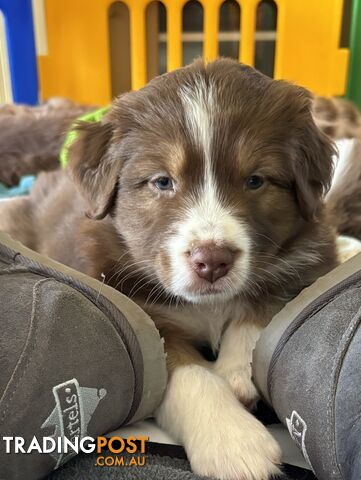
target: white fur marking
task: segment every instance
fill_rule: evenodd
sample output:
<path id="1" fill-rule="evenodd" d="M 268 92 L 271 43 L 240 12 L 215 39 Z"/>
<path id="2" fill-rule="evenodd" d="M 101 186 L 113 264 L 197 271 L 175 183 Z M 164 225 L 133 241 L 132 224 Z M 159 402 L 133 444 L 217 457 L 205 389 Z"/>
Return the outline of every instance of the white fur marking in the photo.
<path id="1" fill-rule="evenodd" d="M 186 113 L 186 118 L 190 132 L 194 137 L 195 142 L 204 150 L 206 165 L 206 170 L 210 170 L 211 153 L 210 149 L 211 147 L 213 123 L 212 118 L 214 114 L 215 106 L 214 89 L 211 83 L 207 88 L 204 78 L 199 77 L 197 83 L 193 86 L 186 85 L 181 88 L 179 94 Z"/>
<path id="2" fill-rule="evenodd" d="M 349 161 L 355 146 L 355 139 L 344 139 L 336 141 L 336 143 L 338 154 L 333 156 L 334 174 L 333 173 L 332 185 L 330 191 L 326 194 L 326 199 L 330 194 L 339 184 L 347 173 L 348 169 Z"/>
<path id="3" fill-rule="evenodd" d="M 204 178 L 203 183 L 196 195 L 188 199 L 184 218 L 179 222 L 177 233 L 171 238 L 168 249 L 172 266 L 172 284 L 169 289 L 176 295 L 181 295 L 190 301 L 200 302 L 209 301 L 211 298 L 190 293 L 193 272 L 191 272 L 184 258 L 185 253 L 190 250 L 195 242 L 203 242 L 213 241 L 217 244 L 233 247 L 243 252 L 240 259 L 230 273 L 224 278 L 219 280 L 223 283 L 223 300 L 235 295 L 244 282 L 248 272 L 249 264 L 250 239 L 245 225 L 235 218 L 229 208 L 226 208 L 220 198 L 212 168 L 211 146 L 214 126 L 213 122 L 216 109 L 215 90 L 211 82 L 208 86 L 203 78 L 199 77 L 195 86 L 187 85 L 181 88 L 179 94 L 186 113 L 186 118 L 190 132 L 193 136 L 196 143 L 204 153 Z"/>
<path id="4" fill-rule="evenodd" d="M 231 322 L 222 338 L 219 354 L 214 366 L 216 372 L 228 381 L 236 397 L 246 405 L 251 405 L 258 399 L 258 393 L 251 379 L 252 374 L 251 369 L 252 354 L 262 329 L 261 325 L 248 321 L 243 322 Z"/>
<path id="5" fill-rule="evenodd" d="M 247 411 L 241 405 L 234 396 L 228 385 L 221 377 L 201 366 L 191 365 L 177 368 L 171 376 L 164 399 L 156 414 L 157 422 L 185 446 L 193 471 L 198 474 L 218 478 L 222 480 L 243 480 L 265 479 L 279 472 L 276 464 L 280 462 L 280 450 L 276 442 L 261 423 Z"/>

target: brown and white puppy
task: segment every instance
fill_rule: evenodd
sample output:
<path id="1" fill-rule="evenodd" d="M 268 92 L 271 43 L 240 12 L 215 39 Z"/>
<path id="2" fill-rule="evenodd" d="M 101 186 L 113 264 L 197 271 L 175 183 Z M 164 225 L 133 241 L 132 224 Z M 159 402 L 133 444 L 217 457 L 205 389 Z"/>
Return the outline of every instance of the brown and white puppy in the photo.
<path id="1" fill-rule="evenodd" d="M 18 239 L 47 255 L 98 278 L 103 274 L 107 283 L 127 294 L 150 313 L 165 340 L 170 378 L 164 399 L 156 414 L 158 423 L 184 444 L 194 472 L 223 479 L 265 480 L 278 471 L 281 450 L 265 428 L 247 409 L 258 396 L 251 380 L 251 352 L 261 330 L 284 304 L 306 286 L 335 266 L 334 236 L 325 216 L 322 198 L 331 181 L 333 147 L 329 139 L 316 128 L 311 112 L 311 98 L 305 90 L 282 81 L 271 80 L 249 67 L 227 60 L 205 64 L 199 60 L 190 66 L 154 79 L 146 87 L 116 99 L 110 111 L 100 123 L 80 125 L 77 140 L 72 148 L 70 170 L 74 183 L 64 174 L 46 175 L 39 179 L 30 198 L 8 203 L 1 216 L 2 227 Z M 213 364 L 202 357 L 199 348 L 206 344 L 219 354 Z"/>

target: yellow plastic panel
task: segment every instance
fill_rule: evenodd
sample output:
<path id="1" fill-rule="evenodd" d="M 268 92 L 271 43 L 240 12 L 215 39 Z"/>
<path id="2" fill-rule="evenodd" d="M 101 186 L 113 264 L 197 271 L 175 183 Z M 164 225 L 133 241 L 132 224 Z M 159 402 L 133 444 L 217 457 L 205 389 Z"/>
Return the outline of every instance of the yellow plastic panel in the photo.
<path id="1" fill-rule="evenodd" d="M 127 0 L 127 3 L 130 10 L 130 16 L 131 48 L 131 60 L 132 82 L 132 89 L 138 89 L 145 85 L 147 77 L 146 72 L 146 46 L 145 41 L 146 35 L 145 28 L 145 9 L 147 4 L 152 2 L 145 0 L 136 0 L 138 1 Z"/>
<path id="2" fill-rule="evenodd" d="M 167 66 L 168 72 L 182 66 L 182 15 L 183 7 L 187 0 L 164 0 L 163 3 L 167 10 L 167 39 L 168 43 L 167 48 Z"/>
<path id="3" fill-rule="evenodd" d="M 39 57 L 38 61 L 40 77 L 41 97 L 45 99 L 55 95 L 65 96 L 81 103 L 92 103 L 98 105 L 106 105 L 110 100 L 111 94 L 110 79 L 108 20 L 108 8 L 112 1 L 108 0 L 98 0 L 90 2 L 86 0 L 45 0 L 45 5 L 48 45 L 48 55 Z"/>
<path id="4" fill-rule="evenodd" d="M 241 9 L 241 25 L 240 48 L 240 61 L 247 64 L 252 66 L 254 65 L 255 47 L 255 40 L 256 18 L 256 11 L 259 0 L 240 0 L 239 2 Z"/>
<path id="5" fill-rule="evenodd" d="M 210 61 L 216 59 L 218 55 L 218 37 L 219 19 L 219 15 L 220 7 L 223 1 L 224 0 L 202 0 L 201 3 L 204 10 L 204 50 L 203 54 L 206 60 Z"/>
<path id="6" fill-rule="evenodd" d="M 48 55 L 39 57 L 40 84 L 42 99 L 54 95 L 62 95 L 82 103 L 105 105 L 111 100 L 108 22 L 108 9 L 114 0 L 45 0 L 48 44 Z M 336 95 L 345 93 L 349 51 L 339 48 L 343 0 L 276 0 L 278 11 L 275 65 L 275 77 L 293 81 L 308 88 L 318 94 L 327 95 Z M 146 83 L 145 8 L 153 0 L 124 0 L 130 11 L 132 88 L 137 89 Z M 167 13 L 167 66 L 169 71 L 182 66 L 182 9 L 187 0 L 163 0 Z M 256 12 L 260 0 L 237 0 L 241 8 L 240 61 L 254 65 Z M 219 10 L 223 0 L 200 0 L 204 10 L 204 56 L 208 61 L 216 58 L 218 51 Z"/>
<path id="7" fill-rule="evenodd" d="M 339 49 L 339 41 L 341 29 L 342 11 L 342 0 L 276 0 L 278 7 L 278 25 L 275 70 L 275 77 L 293 81 L 308 88 L 317 94 L 328 95 L 340 95 L 345 93 L 348 58 L 348 49 Z"/>

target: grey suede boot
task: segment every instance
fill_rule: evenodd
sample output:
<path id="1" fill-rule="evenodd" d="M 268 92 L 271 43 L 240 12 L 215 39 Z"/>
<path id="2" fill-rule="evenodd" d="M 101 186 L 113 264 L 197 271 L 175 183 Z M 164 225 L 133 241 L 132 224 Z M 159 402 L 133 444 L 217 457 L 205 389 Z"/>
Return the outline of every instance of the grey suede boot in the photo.
<path id="1" fill-rule="evenodd" d="M 253 358 L 253 375 L 255 383 L 286 426 L 319 480 L 361 480 L 361 258 L 360 253 L 314 283 L 287 305 L 272 321 L 262 334 L 257 344 Z"/>
<path id="2" fill-rule="evenodd" d="M 120 426 L 149 416 L 160 403 L 166 384 L 166 368 L 163 344 L 153 323 L 143 310 L 123 295 L 97 281 L 27 249 L 0 232 L 0 480 L 29 480 L 41 478 L 70 458 L 72 453 L 6 453 L 6 442 L 2 437 L 24 437 L 26 450 L 35 435 L 41 445 L 43 437 L 78 439 L 88 436 L 96 437 L 113 430 Z M 9 447 L 14 452 L 14 441 L 8 440 Z"/>

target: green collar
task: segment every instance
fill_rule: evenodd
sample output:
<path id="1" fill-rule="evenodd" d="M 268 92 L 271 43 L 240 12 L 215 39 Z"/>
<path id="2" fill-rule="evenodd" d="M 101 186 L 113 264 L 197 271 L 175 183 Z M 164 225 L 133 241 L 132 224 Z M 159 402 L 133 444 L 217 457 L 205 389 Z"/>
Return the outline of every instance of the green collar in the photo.
<path id="1" fill-rule="evenodd" d="M 60 163 L 62 168 L 65 168 L 67 166 L 69 159 L 69 149 L 78 136 L 78 132 L 75 128 L 79 121 L 88 122 L 96 122 L 100 121 L 103 117 L 109 110 L 111 106 L 106 106 L 86 114 L 78 118 L 72 125 L 66 136 L 65 140 L 60 152 Z"/>

